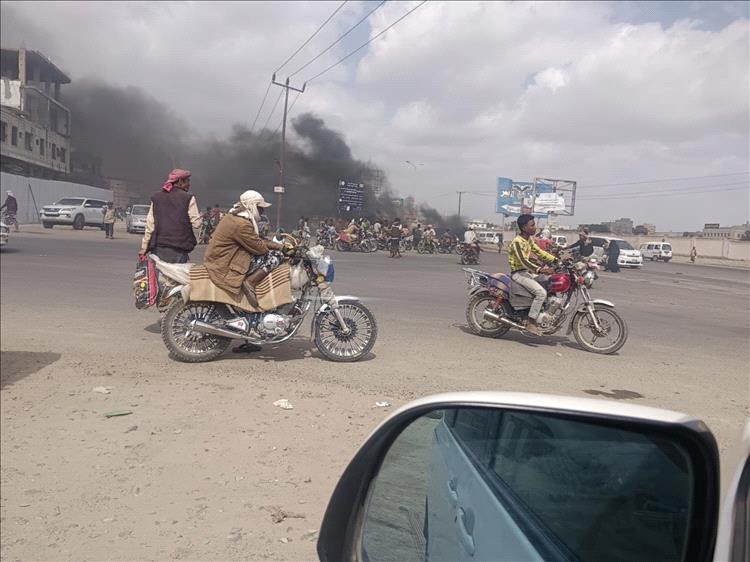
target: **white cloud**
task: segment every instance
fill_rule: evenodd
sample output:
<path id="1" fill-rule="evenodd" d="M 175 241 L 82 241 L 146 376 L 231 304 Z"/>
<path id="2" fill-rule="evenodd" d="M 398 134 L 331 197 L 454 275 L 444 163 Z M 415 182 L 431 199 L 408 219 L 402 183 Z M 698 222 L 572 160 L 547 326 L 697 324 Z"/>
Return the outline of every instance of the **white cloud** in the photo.
<path id="1" fill-rule="evenodd" d="M 383 164 L 396 188 L 450 211 L 454 192 L 459 187 L 491 191 L 499 174 L 526 180 L 538 175 L 576 178 L 583 184 L 723 173 L 748 170 L 749 35 L 747 18 L 733 15 L 711 18 L 706 6 L 676 15 L 677 5 L 640 3 L 631 6 L 585 2 L 442 2 L 431 0 L 357 56 L 312 83 L 298 101 L 293 112 L 314 111 L 342 132 L 357 156 Z M 3 43 L 11 39 L 5 17 L 10 11 L 43 38 L 40 46 L 76 78 L 95 74 L 115 83 L 140 85 L 206 131 L 223 132 L 235 121 L 252 122 L 271 73 L 333 10 L 338 2 L 160 3 L 62 3 L 3 2 Z M 610 209 L 661 225 L 692 229 L 703 223 L 706 201 L 722 201 L 723 222 L 742 222 L 748 218 L 748 193 L 728 192 L 722 195 L 680 197 L 666 202 L 642 199 L 581 204 L 579 220 L 610 218 Z M 281 74 L 291 71 L 320 51 L 375 4 L 350 2 L 334 21 Z M 413 2 L 387 2 L 371 19 L 370 35 L 377 33 L 417 4 Z M 294 78 L 300 83 L 335 61 L 358 43 L 352 37 Z M 467 214 L 488 216 L 491 198 L 464 198 Z M 735 20 L 729 25 L 707 29 L 697 17 L 714 21 Z M 272 88 L 265 111 L 269 110 L 279 90 Z M 416 172 L 404 160 L 423 163 Z M 279 124 L 279 108 L 271 121 Z M 716 6 L 723 13 L 734 6 Z"/>

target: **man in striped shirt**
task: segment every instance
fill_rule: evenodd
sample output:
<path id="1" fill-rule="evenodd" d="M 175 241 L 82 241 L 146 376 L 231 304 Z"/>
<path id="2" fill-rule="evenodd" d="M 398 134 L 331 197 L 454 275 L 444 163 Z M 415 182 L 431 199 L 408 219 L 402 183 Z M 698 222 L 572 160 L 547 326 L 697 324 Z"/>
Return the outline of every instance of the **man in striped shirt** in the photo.
<path id="1" fill-rule="evenodd" d="M 540 248 L 533 238 L 536 228 L 534 217 L 529 214 L 523 214 L 516 220 L 521 233 L 512 240 L 508 258 L 511 270 L 511 279 L 526 289 L 535 296 L 528 315 L 527 331 L 534 335 L 543 335 L 536 322 L 547 295 L 546 291 L 536 280 L 537 274 L 551 274 L 555 270 L 549 266 L 555 263 L 556 258 Z"/>

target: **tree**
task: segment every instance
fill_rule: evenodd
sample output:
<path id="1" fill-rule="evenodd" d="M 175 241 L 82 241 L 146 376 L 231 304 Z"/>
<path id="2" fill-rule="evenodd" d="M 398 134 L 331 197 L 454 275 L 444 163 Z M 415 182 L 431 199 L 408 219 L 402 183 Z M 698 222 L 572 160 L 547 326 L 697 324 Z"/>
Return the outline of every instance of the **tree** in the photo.
<path id="1" fill-rule="evenodd" d="M 633 230 L 634 235 L 648 235 L 648 230 L 645 226 L 641 225 L 637 225 Z"/>
<path id="2" fill-rule="evenodd" d="M 750 241 L 750 230 L 746 230 L 742 238 L 742 240 L 746 241 Z"/>

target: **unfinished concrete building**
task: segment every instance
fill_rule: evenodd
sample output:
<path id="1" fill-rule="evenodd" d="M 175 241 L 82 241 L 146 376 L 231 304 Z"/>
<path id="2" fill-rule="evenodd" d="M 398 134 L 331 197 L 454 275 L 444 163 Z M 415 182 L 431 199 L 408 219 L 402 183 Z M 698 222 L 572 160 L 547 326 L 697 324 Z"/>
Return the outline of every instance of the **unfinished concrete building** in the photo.
<path id="1" fill-rule="evenodd" d="M 70 78 L 46 57 L 39 52 L 23 48 L 17 49 L 2 48 L 0 55 L 0 169 L 8 173 L 51 179 L 63 179 L 70 171 L 70 144 L 71 122 L 70 111 L 60 101 L 60 85 L 71 83 Z"/>

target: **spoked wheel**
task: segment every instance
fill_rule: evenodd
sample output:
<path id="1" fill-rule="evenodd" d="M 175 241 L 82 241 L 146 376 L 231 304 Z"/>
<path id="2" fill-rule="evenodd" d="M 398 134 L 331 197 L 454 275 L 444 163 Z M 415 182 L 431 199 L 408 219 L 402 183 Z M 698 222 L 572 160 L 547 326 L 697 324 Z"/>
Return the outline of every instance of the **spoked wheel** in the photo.
<path id="1" fill-rule="evenodd" d="M 577 313 L 573 320 L 573 333 L 576 340 L 585 350 L 600 354 L 612 354 L 619 350 L 626 342 L 628 335 L 627 326 L 624 321 L 614 309 L 599 305 L 594 305 L 594 313 L 602 330 L 597 329 L 586 311 Z"/>
<path id="2" fill-rule="evenodd" d="M 194 363 L 209 361 L 215 359 L 225 352 L 231 343 L 232 339 L 198 332 L 191 329 L 191 321 L 198 320 L 208 323 L 216 323 L 222 321 L 227 315 L 225 306 L 220 304 L 205 302 L 195 302 L 185 303 L 179 300 L 168 309 L 161 322 L 161 333 L 163 341 L 173 357 L 180 361 Z"/>
<path id="3" fill-rule="evenodd" d="M 375 342 L 377 335 L 377 325 L 374 317 L 367 307 L 358 302 L 339 303 L 339 310 L 349 330 L 348 334 L 343 332 L 334 312 L 330 309 L 316 316 L 314 327 L 314 341 L 321 354 L 331 361 L 342 362 L 353 362 L 357 361 L 369 353 Z"/>
<path id="4" fill-rule="evenodd" d="M 347 246 L 343 241 L 339 240 L 337 240 L 335 244 L 335 246 L 336 250 L 342 252 L 347 250 Z"/>
<path id="5" fill-rule="evenodd" d="M 362 249 L 367 253 L 377 252 L 377 243 L 370 239 L 367 239 L 362 242 Z"/>
<path id="6" fill-rule="evenodd" d="M 483 314 L 485 310 L 491 309 L 496 299 L 487 293 L 478 293 L 469 300 L 466 311 L 466 317 L 468 325 L 474 333 L 483 337 L 499 337 L 503 335 L 510 329 L 509 325 L 504 324 L 485 319 Z"/>

